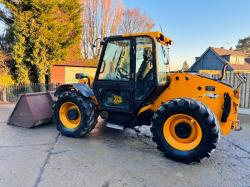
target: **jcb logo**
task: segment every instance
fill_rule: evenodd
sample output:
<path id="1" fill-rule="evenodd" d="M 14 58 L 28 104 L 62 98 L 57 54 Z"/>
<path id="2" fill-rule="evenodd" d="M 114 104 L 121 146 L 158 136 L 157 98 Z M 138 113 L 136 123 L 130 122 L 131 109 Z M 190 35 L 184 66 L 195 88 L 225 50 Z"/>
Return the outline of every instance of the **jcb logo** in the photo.
<path id="1" fill-rule="evenodd" d="M 113 103 L 116 105 L 118 105 L 122 103 L 122 97 L 118 95 L 113 95 Z"/>

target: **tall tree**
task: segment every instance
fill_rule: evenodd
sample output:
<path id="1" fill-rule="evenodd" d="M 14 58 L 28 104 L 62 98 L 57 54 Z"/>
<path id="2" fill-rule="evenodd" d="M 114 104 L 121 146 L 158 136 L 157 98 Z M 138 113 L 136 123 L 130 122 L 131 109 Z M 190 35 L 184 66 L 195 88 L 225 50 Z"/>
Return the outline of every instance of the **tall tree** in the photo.
<path id="1" fill-rule="evenodd" d="M 83 54 L 84 58 L 98 58 L 100 52 L 100 48 L 99 44 L 95 42 L 97 38 L 102 38 L 109 35 L 115 34 L 118 32 L 122 19 L 124 8 L 123 4 L 121 0 L 114 1 L 110 0 L 83 0 L 83 37 L 82 42 Z M 93 47 L 94 43 L 98 46 Z"/>
<path id="2" fill-rule="evenodd" d="M 188 71 L 189 70 L 189 66 L 187 62 L 188 61 L 184 61 L 182 67 L 183 72 L 184 71 Z"/>
<path id="3" fill-rule="evenodd" d="M 241 39 L 239 40 L 237 45 L 236 46 L 237 51 L 238 50 L 242 50 L 247 52 L 250 57 L 250 36 L 248 37 L 247 37 L 243 39 Z"/>
<path id="4" fill-rule="evenodd" d="M 9 56 L 2 51 L 0 51 L 0 88 L 3 87 L 8 86 L 13 84 L 14 82 L 11 75 L 10 75 L 8 66 L 7 62 L 9 61 Z"/>
<path id="5" fill-rule="evenodd" d="M 82 42 L 83 54 L 84 58 L 98 58 L 100 53 L 100 48 L 99 43 L 95 42 L 97 38 L 102 38 L 111 35 L 134 32 L 140 32 L 149 31 L 153 28 L 154 24 L 152 20 L 148 16 L 144 15 L 137 9 L 127 9 L 124 7 L 123 0 L 115 0 L 117 1 L 109 0 L 84 0 L 83 11 L 83 37 Z M 91 46 L 96 45 L 96 48 Z"/>
<path id="6" fill-rule="evenodd" d="M 6 54 L 5 55 L 3 51 L 0 51 L 0 72 L 2 72 L 6 71 L 7 67 L 6 62 L 7 58 L 8 58 Z"/>
<path id="7" fill-rule="evenodd" d="M 13 40 L 14 40 L 12 31 L 11 31 L 10 27 L 7 26 L 5 32 L 0 35 L 0 49 L 7 53 L 11 52 L 13 45 Z"/>
<path id="8" fill-rule="evenodd" d="M 147 16 L 142 14 L 140 10 L 138 9 L 132 8 L 134 9 L 126 9 L 124 14 L 123 19 L 120 30 L 121 33 L 125 33 L 140 32 L 146 32 L 151 30 L 154 26 L 154 22 Z"/>
<path id="9" fill-rule="evenodd" d="M 80 41 L 82 28 L 81 25 L 81 16 L 82 8 L 80 0 L 63 0 L 59 1 L 55 0 L 21 0 L 17 1 L 5 0 L 0 0 L 8 9 L 12 15 L 10 16 L 6 15 L 1 17 L 10 25 L 14 36 L 13 52 L 12 57 L 15 63 L 17 79 L 17 83 L 27 83 L 31 80 L 33 82 L 45 83 L 45 76 L 50 71 L 52 63 L 57 60 L 62 59 L 65 55 L 68 48 L 77 41 Z"/>

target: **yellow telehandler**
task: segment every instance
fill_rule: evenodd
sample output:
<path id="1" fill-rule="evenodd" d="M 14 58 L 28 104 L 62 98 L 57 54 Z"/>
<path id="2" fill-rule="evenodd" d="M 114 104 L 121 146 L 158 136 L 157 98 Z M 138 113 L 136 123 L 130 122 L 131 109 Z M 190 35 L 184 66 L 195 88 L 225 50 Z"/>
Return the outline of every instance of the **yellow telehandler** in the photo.
<path id="1" fill-rule="evenodd" d="M 101 43 L 102 47 L 102 51 L 94 80 L 93 82 L 86 76 L 82 74 L 75 75 L 82 83 L 61 85 L 55 92 L 56 100 L 53 107 L 53 118 L 58 130 L 65 136 L 74 137 L 81 137 L 86 135 L 94 128 L 99 115 L 107 121 L 108 126 L 121 129 L 129 127 L 132 128 L 140 124 L 147 125 L 151 125 L 152 139 L 156 144 L 158 149 L 164 153 L 167 157 L 178 162 L 189 163 L 199 162 L 203 159 L 209 157 L 213 150 L 215 149 L 221 135 L 227 135 L 234 129 L 239 128 L 239 122 L 237 116 L 239 101 L 239 90 L 218 80 L 214 80 L 191 72 L 170 72 L 169 68 L 168 53 L 168 47 L 174 43 L 160 32 L 148 32 L 144 33 L 137 33 L 114 36 L 104 38 Z"/>

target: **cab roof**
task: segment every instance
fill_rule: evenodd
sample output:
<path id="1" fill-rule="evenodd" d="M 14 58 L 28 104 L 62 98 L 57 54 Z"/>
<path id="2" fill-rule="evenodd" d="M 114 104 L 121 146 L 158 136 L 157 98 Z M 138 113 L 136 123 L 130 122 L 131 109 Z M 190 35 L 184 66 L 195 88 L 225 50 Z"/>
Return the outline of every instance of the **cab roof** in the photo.
<path id="1" fill-rule="evenodd" d="M 150 37 L 155 39 L 159 42 L 165 45 L 172 45 L 173 43 L 173 41 L 169 38 L 165 37 L 163 33 L 158 31 L 154 32 L 148 32 L 132 33 L 124 34 L 117 36 L 111 36 L 111 38 L 118 37 L 126 37 L 133 36 L 131 37 L 136 36 L 150 36 Z"/>

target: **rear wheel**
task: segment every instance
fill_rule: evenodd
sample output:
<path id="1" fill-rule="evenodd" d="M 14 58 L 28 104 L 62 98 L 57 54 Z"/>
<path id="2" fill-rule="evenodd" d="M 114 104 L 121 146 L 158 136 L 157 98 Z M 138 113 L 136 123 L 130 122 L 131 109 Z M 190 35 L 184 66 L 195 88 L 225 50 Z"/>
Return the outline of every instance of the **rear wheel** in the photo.
<path id="1" fill-rule="evenodd" d="M 88 133 L 94 128 L 96 123 L 95 106 L 91 101 L 89 98 L 85 98 L 80 94 L 76 92 L 72 91 L 68 91 L 61 93 L 58 97 L 58 98 L 53 107 L 54 113 L 53 117 L 58 129 L 63 135 L 71 137 L 82 137 L 86 135 Z"/>
<path id="2" fill-rule="evenodd" d="M 157 143 L 157 148 L 161 151 L 165 153 L 165 156 L 171 159 L 179 162 L 188 163 L 200 162 L 203 159 L 210 156 L 211 152 L 215 149 L 218 142 L 220 133 L 219 130 L 219 126 L 217 125 L 217 121 L 214 115 L 205 105 L 200 102 L 191 99 L 185 98 L 180 99 L 175 99 L 167 102 L 161 106 L 155 114 L 152 119 L 152 126 L 151 130 L 153 134 L 153 141 Z"/>

